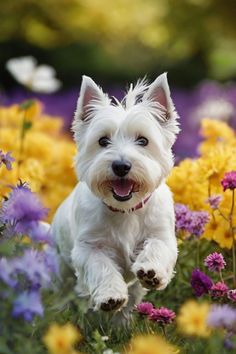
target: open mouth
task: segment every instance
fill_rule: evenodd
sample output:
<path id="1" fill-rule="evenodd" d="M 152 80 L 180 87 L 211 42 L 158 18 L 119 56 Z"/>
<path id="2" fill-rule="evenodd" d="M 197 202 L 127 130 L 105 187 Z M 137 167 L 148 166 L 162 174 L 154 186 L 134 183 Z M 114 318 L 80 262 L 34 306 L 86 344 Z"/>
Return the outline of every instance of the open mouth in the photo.
<path id="1" fill-rule="evenodd" d="M 111 184 L 113 196 L 116 200 L 121 201 L 126 201 L 132 198 L 132 194 L 134 191 L 135 182 L 129 179 L 120 178 L 120 179 L 113 180 Z"/>

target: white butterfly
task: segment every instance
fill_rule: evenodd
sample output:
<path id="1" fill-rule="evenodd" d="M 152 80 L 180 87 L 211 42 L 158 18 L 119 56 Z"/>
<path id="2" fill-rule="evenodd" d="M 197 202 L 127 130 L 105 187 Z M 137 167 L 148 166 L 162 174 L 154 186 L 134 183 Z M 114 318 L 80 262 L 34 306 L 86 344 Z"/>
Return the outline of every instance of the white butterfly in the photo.
<path id="1" fill-rule="evenodd" d="M 37 67 L 37 62 L 35 58 L 31 56 L 26 56 L 28 57 L 13 58 L 7 61 L 6 66 L 8 70 L 17 81 L 31 90 L 36 92 L 51 93 L 57 91 L 61 86 L 61 82 L 55 77 L 56 73 L 52 67 L 48 65 L 38 65 Z"/>

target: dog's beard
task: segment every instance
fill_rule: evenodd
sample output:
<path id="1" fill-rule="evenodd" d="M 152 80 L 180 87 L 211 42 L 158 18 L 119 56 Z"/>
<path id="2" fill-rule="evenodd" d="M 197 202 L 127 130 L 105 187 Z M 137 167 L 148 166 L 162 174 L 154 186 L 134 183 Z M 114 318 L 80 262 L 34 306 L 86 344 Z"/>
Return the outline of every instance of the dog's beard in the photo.
<path id="1" fill-rule="evenodd" d="M 132 175 L 123 178 L 113 177 L 106 177 L 102 176 L 92 179 L 89 186 L 92 192 L 98 197 L 106 204 L 109 206 L 123 210 L 128 210 L 133 208 L 142 201 L 154 191 L 161 182 L 161 177 L 157 178 L 148 178 L 147 175 L 140 176 L 136 176 Z"/>

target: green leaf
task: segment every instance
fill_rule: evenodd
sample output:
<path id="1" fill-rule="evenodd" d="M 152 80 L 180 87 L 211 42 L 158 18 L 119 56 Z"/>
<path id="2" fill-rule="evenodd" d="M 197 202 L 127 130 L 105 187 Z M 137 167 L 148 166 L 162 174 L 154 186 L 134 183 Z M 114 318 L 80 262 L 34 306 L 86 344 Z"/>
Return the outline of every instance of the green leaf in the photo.
<path id="1" fill-rule="evenodd" d="M 31 106 L 35 104 L 35 100 L 31 99 L 30 99 L 26 101 L 25 101 L 21 104 L 20 105 L 20 109 L 25 110 L 26 110 L 31 107 Z"/>
<path id="2" fill-rule="evenodd" d="M 32 127 L 32 122 L 28 121 L 24 121 L 23 126 L 23 130 L 24 132 L 28 130 Z"/>
<path id="3" fill-rule="evenodd" d="M 7 241 L 2 241 L 0 244 L 0 255 L 3 256 L 10 256 L 14 255 L 16 247 L 14 241 L 12 240 L 5 240 Z"/>

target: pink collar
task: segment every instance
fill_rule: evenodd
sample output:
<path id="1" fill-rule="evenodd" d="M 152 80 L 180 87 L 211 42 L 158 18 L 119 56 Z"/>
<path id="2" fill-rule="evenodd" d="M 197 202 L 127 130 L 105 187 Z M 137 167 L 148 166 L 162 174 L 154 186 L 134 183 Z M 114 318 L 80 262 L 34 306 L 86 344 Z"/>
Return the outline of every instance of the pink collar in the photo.
<path id="1" fill-rule="evenodd" d="M 139 203 L 134 207 L 129 210 L 129 212 L 133 212 L 143 207 L 147 202 L 150 198 L 152 194 L 149 195 L 149 196 L 144 199 L 144 200 Z M 118 212 L 125 213 L 125 211 L 120 209 L 114 208 L 113 207 L 106 204 L 105 204 L 110 210 L 114 212 Z"/>

